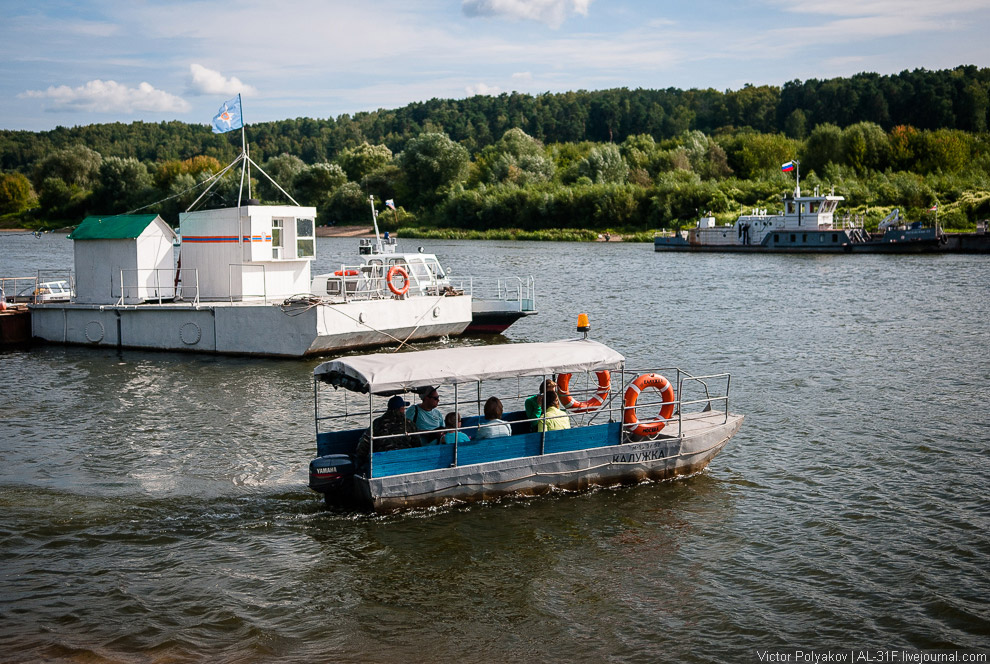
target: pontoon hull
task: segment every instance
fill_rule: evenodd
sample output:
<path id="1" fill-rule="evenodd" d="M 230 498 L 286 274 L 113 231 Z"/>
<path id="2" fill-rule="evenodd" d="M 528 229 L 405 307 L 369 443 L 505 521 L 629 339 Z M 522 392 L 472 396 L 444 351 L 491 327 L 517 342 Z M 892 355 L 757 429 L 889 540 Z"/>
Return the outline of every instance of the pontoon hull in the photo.
<path id="1" fill-rule="evenodd" d="M 134 306 L 50 304 L 32 306 L 32 336 L 52 343 L 228 354 L 291 357 L 324 354 L 346 349 L 395 344 L 407 340 L 421 340 L 463 333 L 471 319 L 471 297 L 456 297 L 371 300 L 334 304 L 310 305 L 299 303 L 287 308 L 269 304 L 236 303 L 170 304 L 143 304 Z"/>
<path id="2" fill-rule="evenodd" d="M 690 422 L 685 420 L 684 435 L 536 456 L 526 457 L 378 478 L 355 477 L 347 494 L 326 494 L 328 504 L 343 504 L 382 513 L 411 508 L 427 507 L 450 503 L 483 501 L 511 495 L 541 495 L 554 489 L 582 490 L 595 486 L 609 486 L 638 483 L 647 480 L 662 480 L 697 473 L 704 469 L 739 429 L 744 416 L 713 411 L 693 415 Z"/>

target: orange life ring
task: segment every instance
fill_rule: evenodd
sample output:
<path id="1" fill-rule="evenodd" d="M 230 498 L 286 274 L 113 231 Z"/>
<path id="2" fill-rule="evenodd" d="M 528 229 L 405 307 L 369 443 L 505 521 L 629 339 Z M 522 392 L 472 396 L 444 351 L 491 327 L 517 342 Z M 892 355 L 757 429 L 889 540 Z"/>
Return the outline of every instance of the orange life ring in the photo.
<path id="1" fill-rule="evenodd" d="M 675 407 L 675 393 L 672 385 L 664 376 L 653 373 L 641 375 L 634 380 L 627 389 L 624 396 L 624 425 L 631 426 L 629 433 L 642 436 L 650 436 L 659 433 L 673 414 Z M 653 388 L 659 390 L 664 401 L 657 418 L 639 423 L 636 412 L 636 404 L 641 391 L 646 388 Z"/>
<path id="2" fill-rule="evenodd" d="M 410 282 L 408 274 L 403 268 L 398 265 L 394 265 L 387 271 L 387 284 L 390 291 L 397 296 L 405 295 L 409 289 Z M 393 277 L 399 275 L 402 279 L 402 287 L 397 289 L 393 283 Z"/>
<path id="3" fill-rule="evenodd" d="M 357 276 L 360 272 L 357 270 L 339 270 L 334 272 L 334 276 Z"/>
<path id="4" fill-rule="evenodd" d="M 557 391 L 562 405 L 567 409 L 579 413 L 588 412 L 597 409 L 603 405 L 607 399 L 611 388 L 610 372 L 606 370 L 597 372 L 598 388 L 596 393 L 586 401 L 577 402 L 568 392 L 571 374 L 560 374 L 557 378 Z"/>

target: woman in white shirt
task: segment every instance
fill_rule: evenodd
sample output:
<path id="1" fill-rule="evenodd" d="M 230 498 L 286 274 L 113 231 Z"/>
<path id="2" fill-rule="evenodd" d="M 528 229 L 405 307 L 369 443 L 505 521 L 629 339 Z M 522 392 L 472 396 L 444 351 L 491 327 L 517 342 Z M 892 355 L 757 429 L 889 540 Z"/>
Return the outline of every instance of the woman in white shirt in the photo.
<path id="1" fill-rule="evenodd" d="M 484 411 L 485 418 L 479 422 L 479 431 L 474 435 L 473 441 L 506 436 L 511 436 L 511 428 L 509 424 L 501 419 L 503 412 L 503 407 L 501 401 L 496 397 L 491 397 L 485 402 Z"/>

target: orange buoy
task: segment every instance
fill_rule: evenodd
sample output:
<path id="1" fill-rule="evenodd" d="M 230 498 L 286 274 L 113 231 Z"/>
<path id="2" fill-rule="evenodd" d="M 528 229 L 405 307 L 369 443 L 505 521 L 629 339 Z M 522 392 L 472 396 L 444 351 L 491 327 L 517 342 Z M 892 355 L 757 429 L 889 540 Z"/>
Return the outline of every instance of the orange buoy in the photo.
<path id="1" fill-rule="evenodd" d="M 624 396 L 624 413 L 623 421 L 632 435 L 649 436 L 657 434 L 663 429 L 675 410 L 675 393 L 671 384 L 664 376 L 653 373 L 641 375 L 634 380 L 627 389 Z M 639 422 L 636 411 L 636 404 L 640 394 L 645 388 L 651 388 L 659 390 L 664 402 L 661 407 L 658 417 L 644 422 Z"/>
<path id="2" fill-rule="evenodd" d="M 557 392 L 564 407 L 569 410 L 580 413 L 588 412 L 597 409 L 603 405 L 607 399 L 611 388 L 610 373 L 608 370 L 596 372 L 599 387 L 595 394 L 586 401 L 576 401 L 569 393 L 569 382 L 572 374 L 560 374 L 557 378 Z"/>
<path id="3" fill-rule="evenodd" d="M 397 296 L 405 295 L 409 289 L 410 282 L 408 273 L 401 267 L 397 265 L 393 265 L 388 271 L 386 281 L 390 291 Z M 399 289 L 394 285 L 393 280 L 396 275 L 402 278 L 402 285 Z"/>

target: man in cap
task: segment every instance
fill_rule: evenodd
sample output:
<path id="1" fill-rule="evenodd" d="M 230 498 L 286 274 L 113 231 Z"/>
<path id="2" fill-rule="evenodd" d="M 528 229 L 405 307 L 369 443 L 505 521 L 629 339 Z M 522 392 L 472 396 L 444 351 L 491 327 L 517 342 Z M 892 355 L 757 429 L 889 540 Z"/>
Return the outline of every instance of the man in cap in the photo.
<path id="1" fill-rule="evenodd" d="M 419 445 L 418 437 L 409 435 L 418 432 L 417 426 L 405 418 L 405 409 L 409 404 L 400 394 L 389 398 L 386 412 L 374 420 L 370 430 L 373 434 L 374 440 L 374 448 L 376 452 L 413 447 Z M 365 431 L 357 445 L 356 456 L 360 459 L 367 457 L 370 450 L 371 438 L 369 431 Z"/>

